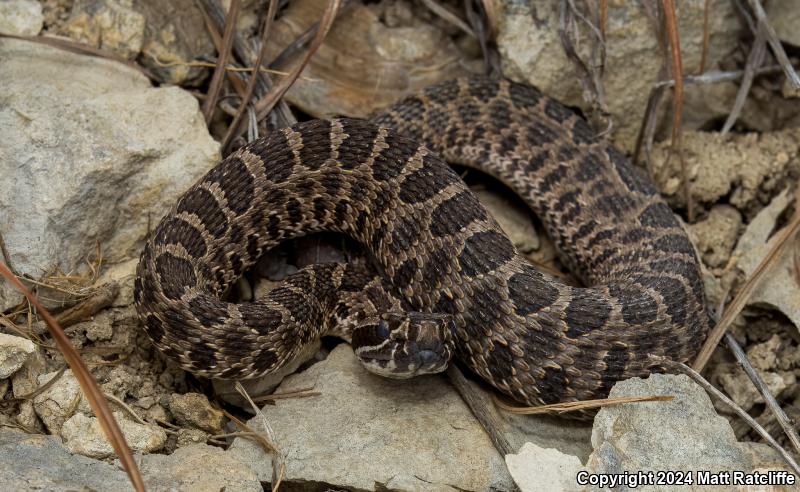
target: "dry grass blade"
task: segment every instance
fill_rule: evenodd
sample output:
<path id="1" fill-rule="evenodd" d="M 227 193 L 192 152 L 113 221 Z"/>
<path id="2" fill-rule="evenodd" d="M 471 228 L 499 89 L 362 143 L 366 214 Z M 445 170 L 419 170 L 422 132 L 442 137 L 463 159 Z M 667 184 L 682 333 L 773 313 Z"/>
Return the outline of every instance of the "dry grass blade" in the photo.
<path id="1" fill-rule="evenodd" d="M 800 78 L 790 62 L 774 29 L 768 21 L 767 16 L 759 0 L 747 0 L 751 7 L 759 24 L 759 28 L 763 28 L 767 39 L 778 62 L 783 68 L 787 79 L 794 90 L 800 89 Z"/>
<path id="2" fill-rule="evenodd" d="M 231 0 L 223 37 L 221 49 L 218 54 L 217 65 L 213 73 L 209 87 L 208 96 L 203 105 L 203 114 L 207 124 L 211 121 L 217 102 L 222 85 L 225 79 L 225 68 L 227 64 L 233 44 L 233 40 L 241 4 L 240 0 Z"/>
<path id="3" fill-rule="evenodd" d="M 765 59 L 766 51 L 766 45 L 765 30 L 761 24 L 758 29 L 745 66 L 744 73 L 733 107 L 721 131 L 721 135 L 726 135 L 731 129 L 737 120 L 745 103 L 757 71 Z"/>
<path id="4" fill-rule="evenodd" d="M 693 204 L 691 194 L 691 188 L 686 163 L 682 153 L 681 140 L 681 124 L 684 98 L 683 69 L 677 18 L 675 9 L 674 0 L 662 0 L 666 30 L 669 41 L 673 77 L 675 81 L 673 99 L 673 116 L 671 140 L 671 154 L 674 153 L 680 159 L 681 175 L 683 186 L 683 193 L 687 208 L 687 216 L 688 222 L 693 222 Z"/>
<path id="5" fill-rule="evenodd" d="M 306 387 L 308 388 L 303 388 L 293 391 L 282 393 L 275 393 L 255 398 L 252 401 L 259 403 L 268 402 L 272 402 L 283 399 L 296 399 L 322 395 L 322 393 L 317 391 L 313 391 L 313 387 Z"/>
<path id="6" fill-rule="evenodd" d="M 709 48 L 710 36 L 710 8 L 711 0 L 705 0 L 703 16 L 703 43 L 702 47 L 701 58 L 697 72 L 698 75 L 703 73 L 706 67 Z"/>
<path id="7" fill-rule="evenodd" d="M 260 121 L 268 115 L 277 103 L 294 83 L 297 78 L 309 62 L 311 58 L 321 45 L 324 40 L 334 21 L 337 12 L 341 4 L 341 0 L 329 0 L 328 5 L 320 21 L 320 27 L 311 43 L 307 52 L 304 58 L 288 77 L 285 78 L 275 85 L 272 90 L 255 104 L 257 119 Z"/>
<path id="8" fill-rule="evenodd" d="M 18 35 L 0 32 L 0 38 L 8 38 L 15 39 L 42 44 L 78 54 L 102 58 L 123 64 L 141 73 L 147 77 L 152 81 L 156 82 L 159 80 L 150 71 L 138 64 L 124 58 L 120 57 L 113 53 L 98 49 L 87 45 L 64 39 L 44 36 L 32 36 Z"/>
<path id="9" fill-rule="evenodd" d="M 272 492 L 277 491 L 282 481 L 285 471 L 285 461 L 282 453 L 276 442 L 274 432 L 265 417 L 263 413 L 255 404 L 241 383 L 237 381 L 235 385 L 236 389 L 250 404 L 257 417 L 259 417 L 266 433 L 266 437 L 261 433 L 257 433 L 242 422 L 232 417 L 232 421 L 247 431 L 257 435 L 259 442 L 263 440 L 268 450 L 272 455 L 272 466 L 273 470 L 272 477 Z"/>
<path id="10" fill-rule="evenodd" d="M 764 381 L 752 365 L 744 352 L 735 339 L 730 333 L 726 333 L 725 338 L 727 344 L 737 360 L 764 399 L 774 416 L 794 447 L 795 451 L 800 453 L 800 437 L 794 427 L 792 422 L 780 406 Z"/>
<path id="11" fill-rule="evenodd" d="M 461 19 L 445 8 L 434 0 L 422 0 L 422 3 L 431 11 L 442 19 L 456 26 L 471 37 L 477 37 L 473 30 Z"/>
<path id="12" fill-rule="evenodd" d="M 710 383 L 697 372 L 684 364 L 664 359 L 663 362 L 667 367 L 671 367 L 675 372 L 679 372 L 687 375 L 705 389 L 708 393 L 717 398 L 730 408 L 763 438 L 772 447 L 777 451 L 796 474 L 800 475 L 800 468 L 791 455 L 777 443 L 767 431 L 752 417 L 743 409 Z"/>
<path id="13" fill-rule="evenodd" d="M 506 404 L 493 396 L 495 404 L 500 408 L 510 413 L 524 415 L 557 414 L 562 414 L 572 412 L 638 402 L 668 401 L 675 399 L 669 395 L 652 395 L 654 396 L 636 397 L 624 397 L 588 400 L 573 402 L 561 403 L 531 407 L 518 407 Z"/>
<path id="14" fill-rule="evenodd" d="M 112 446 L 136 491 L 145 491 L 144 483 L 130 449 L 108 405 L 102 392 L 73 346 L 55 319 L 38 300 L 8 269 L 5 265 L 0 264 L 0 274 L 20 291 L 37 310 L 38 314 L 43 318 L 50 332 L 78 381 L 106 436 Z"/>
<path id="15" fill-rule="evenodd" d="M 278 0 L 271 0 L 268 9 L 264 23 L 261 39 L 261 46 L 257 57 L 253 67 L 253 72 L 248 81 L 244 96 L 239 106 L 238 110 L 225 135 L 222 142 L 222 154 L 226 156 L 229 147 L 234 137 L 239 134 L 239 128 L 244 120 L 244 116 L 246 112 L 254 93 L 258 79 L 258 72 L 261 68 L 267 51 L 267 43 L 277 9 Z"/>
<path id="16" fill-rule="evenodd" d="M 725 311 L 719 321 L 709 334 L 700 352 L 692 365 L 693 369 L 699 372 L 703 370 L 719 342 L 737 316 L 745 306 L 753 291 L 757 287 L 763 276 L 781 255 L 800 229 L 800 187 L 797 188 L 795 196 L 795 211 L 790 223 L 777 233 L 777 237 L 770 249 L 746 281 Z"/>

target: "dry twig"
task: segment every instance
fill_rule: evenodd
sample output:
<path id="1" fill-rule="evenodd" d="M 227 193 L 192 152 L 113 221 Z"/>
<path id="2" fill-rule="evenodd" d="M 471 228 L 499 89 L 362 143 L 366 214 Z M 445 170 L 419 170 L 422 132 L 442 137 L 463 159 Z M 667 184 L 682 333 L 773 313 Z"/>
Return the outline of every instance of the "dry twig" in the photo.
<path id="1" fill-rule="evenodd" d="M 467 404 L 471 411 L 483 428 L 499 453 L 503 456 L 515 452 L 511 445 L 502 432 L 502 427 L 490 410 L 490 405 L 486 398 L 475 390 L 454 363 L 448 364 L 447 373 L 450 380 L 462 398 Z"/>
<path id="2" fill-rule="evenodd" d="M 752 365 L 744 352 L 735 339 L 730 333 L 725 333 L 725 339 L 727 344 L 739 364 L 743 369 L 764 399 L 774 416 L 794 447 L 796 452 L 800 454 L 800 439 L 794 425 L 775 399 L 764 381 Z"/>
<path id="3" fill-rule="evenodd" d="M 791 87 L 795 90 L 800 90 L 800 78 L 791 64 L 774 29 L 768 21 L 767 16 L 759 0 L 747 0 L 754 13 L 759 25 L 759 30 L 764 29 L 765 35 L 775 57 L 784 70 L 787 79 Z"/>
<path id="4" fill-rule="evenodd" d="M 755 38 L 746 62 L 742 80 L 732 109 L 720 133 L 725 136 L 736 122 L 744 106 L 757 70 L 763 64 L 766 53 L 766 47 L 765 30 L 760 23 Z"/>
<path id="5" fill-rule="evenodd" d="M 117 282 L 112 281 L 97 288 L 86 298 L 76 305 L 62 312 L 55 316 L 60 325 L 65 328 L 89 318 L 104 308 L 112 304 L 119 293 L 120 287 Z"/>
<path id="6" fill-rule="evenodd" d="M 239 134 L 239 128 L 255 91 L 257 80 L 258 80 L 257 71 L 261 69 L 267 49 L 267 43 L 277 9 L 278 0 L 270 0 L 268 10 L 264 22 L 261 39 L 261 46 L 257 57 L 253 67 L 254 71 L 249 78 L 245 93 L 239 106 L 238 110 L 231 123 L 222 141 L 222 154 L 226 155 L 233 138 Z"/>
<path id="7" fill-rule="evenodd" d="M 332 25 L 342 0 L 329 0 L 328 5 L 320 21 L 320 27 L 311 43 L 307 52 L 304 58 L 292 72 L 289 76 L 283 79 L 273 87 L 273 89 L 255 104 L 256 115 L 259 121 L 266 117 L 272 110 L 276 104 L 283 96 L 293 84 L 297 78 L 309 62 L 314 53 L 318 50 L 325 38 Z"/>
<path id="8" fill-rule="evenodd" d="M 222 85 L 225 79 L 225 70 L 231 50 L 235 31 L 241 4 L 240 0 L 231 0 L 224 31 L 221 48 L 218 53 L 217 65 L 213 73 L 209 87 L 208 96 L 203 105 L 202 111 L 205 118 L 206 124 L 210 123 Z"/>
<path id="9" fill-rule="evenodd" d="M 253 65 L 257 55 L 246 40 L 234 33 L 234 50 L 238 58 L 244 63 Z M 218 29 L 225 25 L 225 13 L 218 0 L 199 0 L 205 8 L 205 11 Z M 282 99 L 277 104 L 277 109 L 273 114 L 277 120 L 279 126 L 283 127 L 290 126 L 297 122 L 287 104 Z M 256 97 L 260 97 L 271 89 L 273 85 L 272 80 L 268 74 L 259 71 L 256 90 Z"/>

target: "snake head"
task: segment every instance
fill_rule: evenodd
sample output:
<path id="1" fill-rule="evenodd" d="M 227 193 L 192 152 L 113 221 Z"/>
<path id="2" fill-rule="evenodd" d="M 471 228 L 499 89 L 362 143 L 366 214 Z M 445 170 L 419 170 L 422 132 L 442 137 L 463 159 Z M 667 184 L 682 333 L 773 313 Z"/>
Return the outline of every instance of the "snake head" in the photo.
<path id="1" fill-rule="evenodd" d="M 420 375 L 437 373 L 445 370 L 454 352 L 454 338 L 455 326 L 451 316 L 447 315 L 416 312 L 389 312 L 376 317 L 366 319 L 355 328 L 352 338 L 352 345 L 357 356 L 368 371 L 381 376 L 396 379 L 405 379 Z"/>

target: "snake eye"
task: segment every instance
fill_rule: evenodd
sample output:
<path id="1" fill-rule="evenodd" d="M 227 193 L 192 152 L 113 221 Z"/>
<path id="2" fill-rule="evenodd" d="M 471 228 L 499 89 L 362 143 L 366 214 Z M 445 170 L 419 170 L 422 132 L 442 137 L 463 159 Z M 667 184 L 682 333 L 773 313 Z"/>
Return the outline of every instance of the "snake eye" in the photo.
<path id="1" fill-rule="evenodd" d="M 375 332 L 376 336 L 381 339 L 388 339 L 390 336 L 390 331 L 388 323 L 384 320 L 380 320 L 376 327 Z"/>

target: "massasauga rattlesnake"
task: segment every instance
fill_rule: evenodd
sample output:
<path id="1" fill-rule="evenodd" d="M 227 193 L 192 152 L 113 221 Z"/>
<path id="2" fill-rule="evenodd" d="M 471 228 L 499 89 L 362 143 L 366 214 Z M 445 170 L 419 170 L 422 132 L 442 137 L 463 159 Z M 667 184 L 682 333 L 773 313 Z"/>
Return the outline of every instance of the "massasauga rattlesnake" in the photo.
<path id="1" fill-rule="evenodd" d="M 647 179 L 619 151 L 601 142 L 582 117 L 533 88 L 502 80 L 477 77 L 440 84 L 404 100 L 370 122 L 347 119 L 309 121 L 274 132 L 231 154 L 184 194 L 151 234 L 138 267 L 134 296 L 146 331 L 157 347 L 189 371 L 203 376 L 233 379 L 253 377 L 276 370 L 313 339 L 331 333 L 350 338 L 365 363 L 380 366 L 375 372 L 433 372 L 441 369 L 454 338 L 454 356 L 491 384 L 519 401 L 530 405 L 604 397 L 615 381 L 664 369 L 651 355 L 687 362 L 703 343 L 709 324 L 696 254 L 681 226 Z M 570 287 L 538 271 L 525 260 L 444 160 L 482 170 L 508 185 L 539 215 L 565 262 L 589 288 Z M 337 263 L 304 268 L 258 302 L 234 304 L 220 299 L 224 291 L 267 250 L 284 240 L 320 231 L 340 232 L 362 243 L 375 264 L 369 268 Z M 405 329 L 400 345 L 387 343 L 398 328 Z M 403 356 L 386 352 L 409 348 L 420 353 Z"/>

